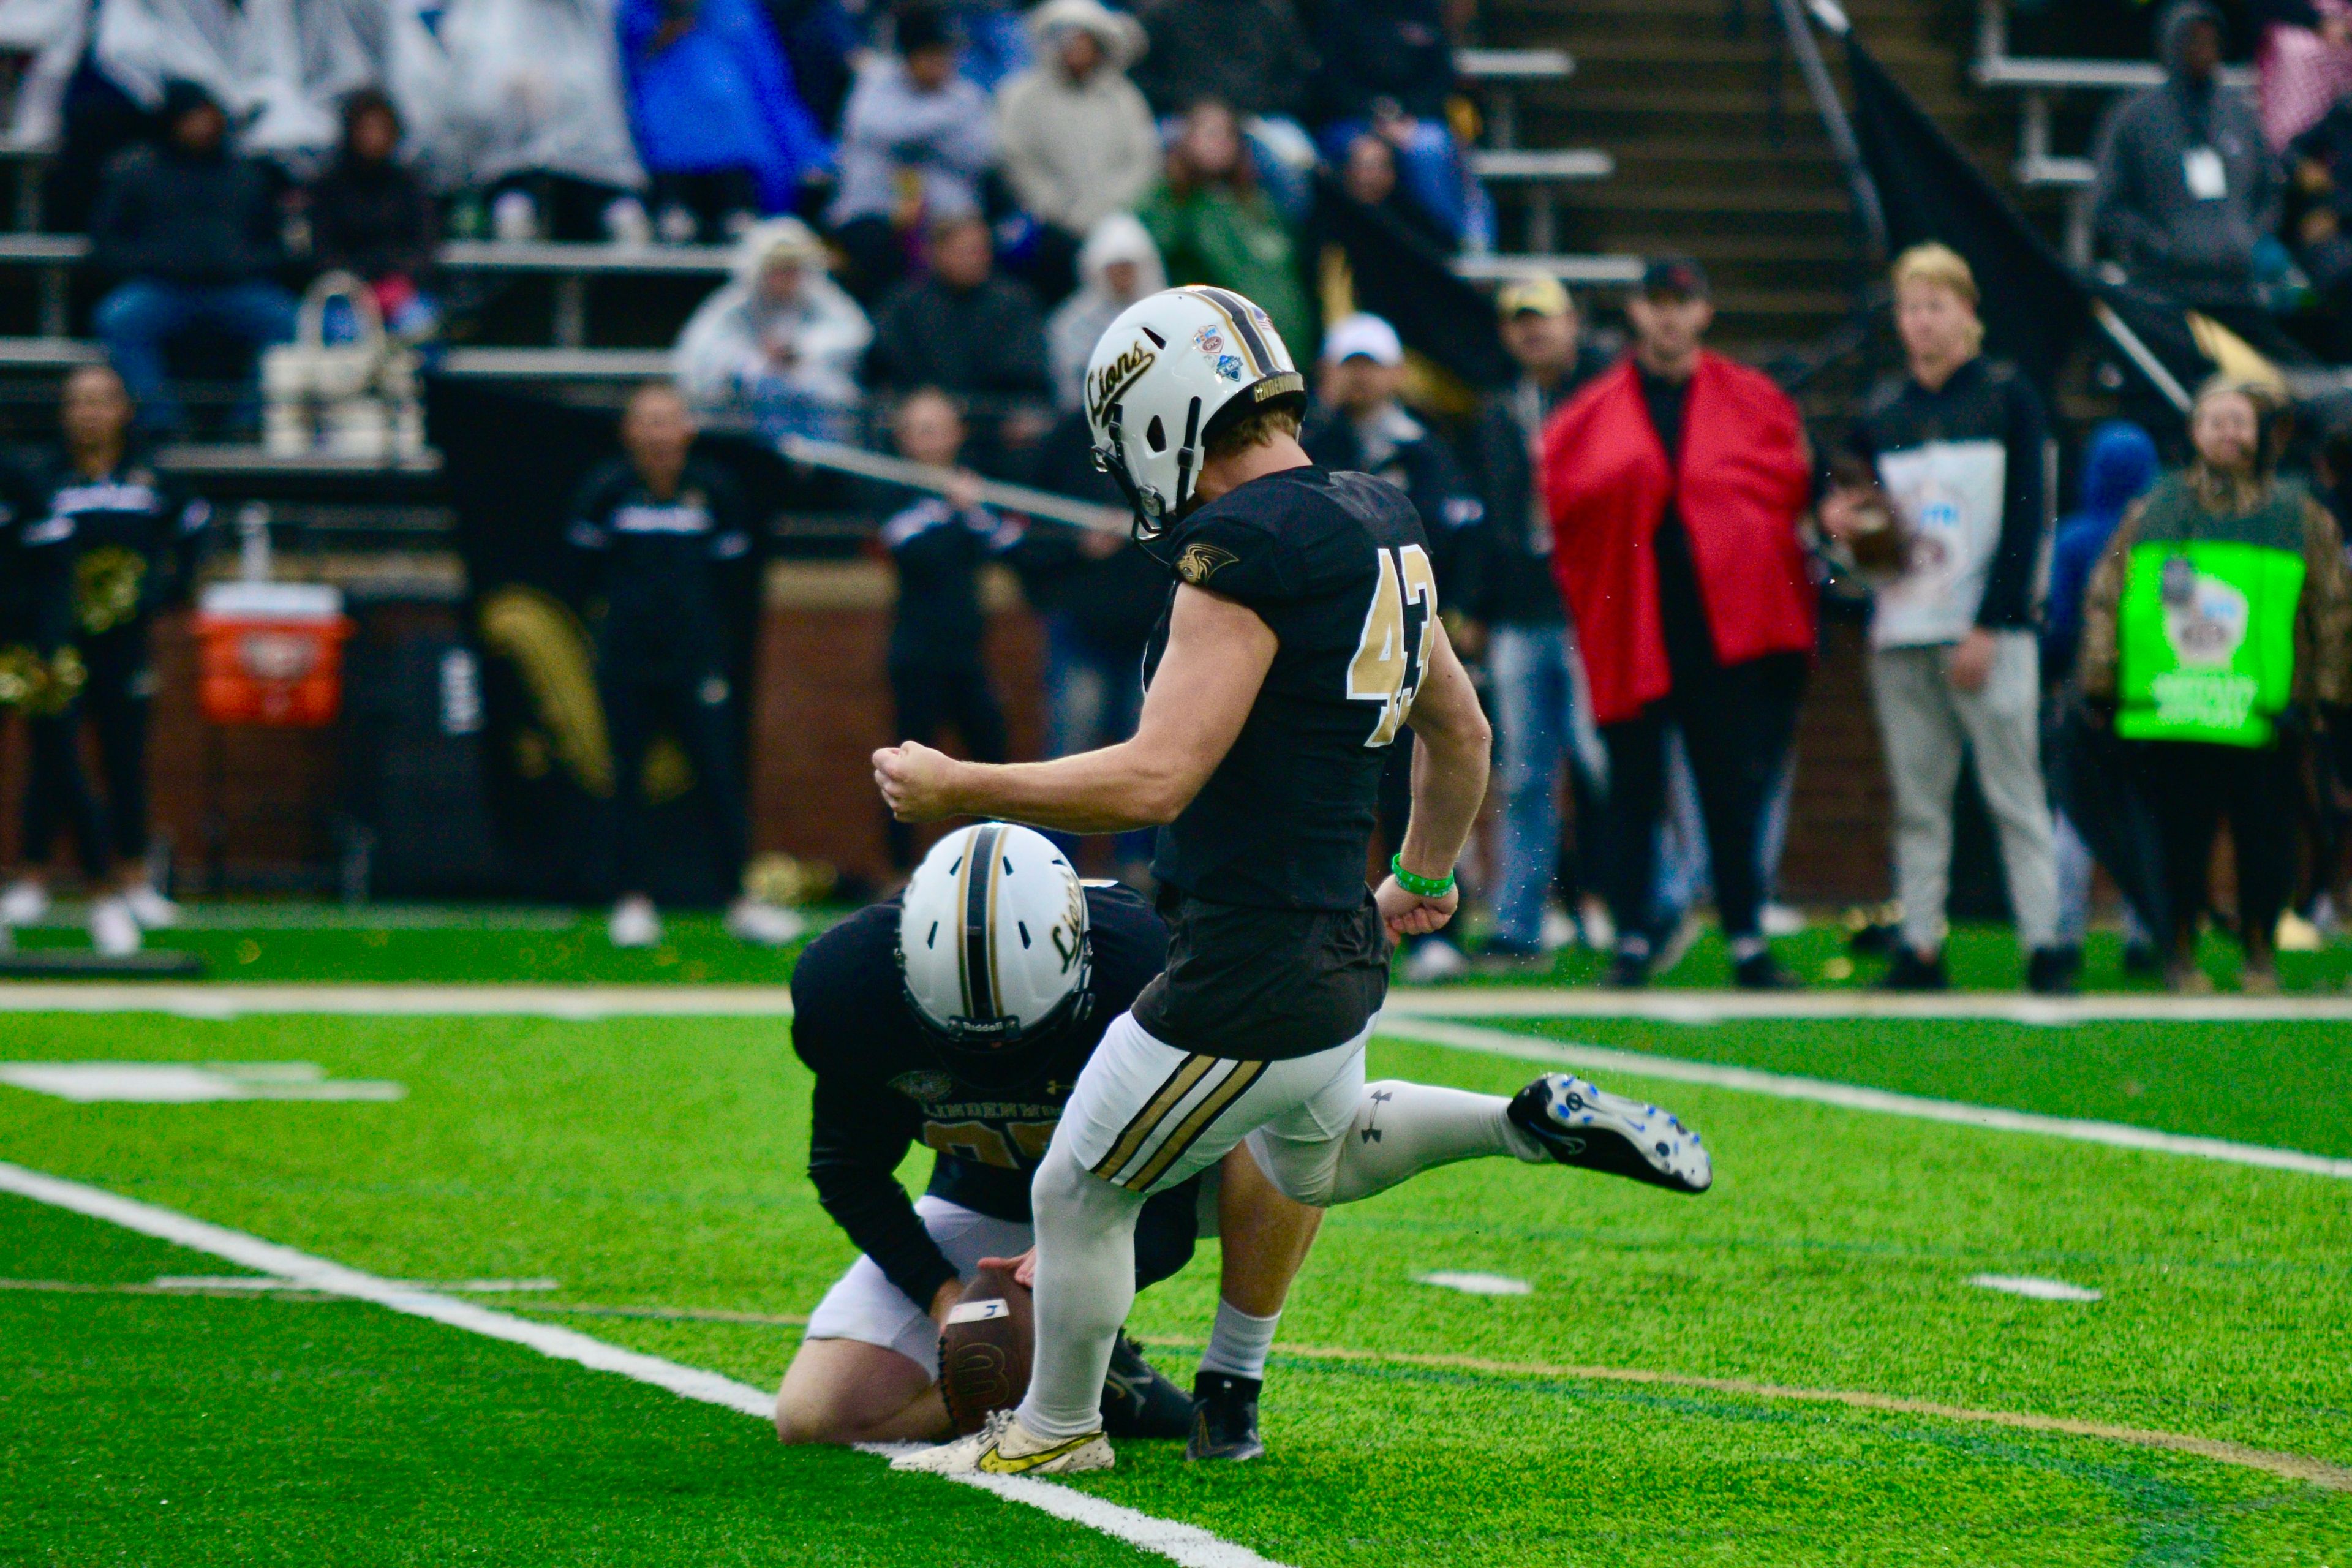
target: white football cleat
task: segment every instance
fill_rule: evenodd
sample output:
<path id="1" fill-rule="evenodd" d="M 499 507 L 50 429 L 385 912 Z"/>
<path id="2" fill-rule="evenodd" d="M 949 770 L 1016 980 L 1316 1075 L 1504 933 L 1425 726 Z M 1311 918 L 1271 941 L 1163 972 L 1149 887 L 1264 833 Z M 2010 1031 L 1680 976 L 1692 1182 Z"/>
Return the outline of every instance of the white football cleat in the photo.
<path id="1" fill-rule="evenodd" d="M 110 957 L 124 957 L 141 952 L 143 939 L 140 924 L 127 900 L 119 896 L 99 899 L 90 905 L 88 922 L 93 946 L 100 954 Z"/>
<path id="2" fill-rule="evenodd" d="M 1076 1438 L 1055 1440 L 1036 1436 L 1020 1423 L 1015 1410 L 1001 1410 L 991 1415 L 980 1432 L 902 1456 L 892 1462 L 892 1469 L 946 1475 L 975 1474 L 1034 1475 L 1067 1474 L 1113 1468 L 1116 1457 L 1100 1429 Z"/>
<path id="3" fill-rule="evenodd" d="M 725 918 L 725 928 L 730 934 L 749 944 L 778 948 L 798 939 L 807 929 L 807 920 L 795 911 L 745 897 L 730 907 Z"/>
<path id="4" fill-rule="evenodd" d="M 50 899 L 45 885 L 30 877 L 13 881 L 0 896 L 0 925 L 19 926 L 37 923 L 50 909 Z"/>
<path id="5" fill-rule="evenodd" d="M 641 895 L 631 895 L 621 900 L 615 904 L 608 921 L 608 936 L 615 948 L 646 948 L 658 945 L 662 936 L 662 924 L 651 900 Z"/>
<path id="6" fill-rule="evenodd" d="M 141 926 L 147 930 L 174 929 L 180 922 L 183 914 L 180 906 L 149 883 L 142 882 L 126 889 L 122 896 Z"/>
<path id="7" fill-rule="evenodd" d="M 1521 1089 L 1507 1107 L 1508 1121 L 1530 1136 L 1557 1163 L 1625 1176 L 1688 1194 L 1703 1193 L 1712 1185 L 1712 1163 L 1699 1135 L 1657 1107 L 1605 1091 L 1591 1083 L 1563 1072 L 1544 1073 Z"/>

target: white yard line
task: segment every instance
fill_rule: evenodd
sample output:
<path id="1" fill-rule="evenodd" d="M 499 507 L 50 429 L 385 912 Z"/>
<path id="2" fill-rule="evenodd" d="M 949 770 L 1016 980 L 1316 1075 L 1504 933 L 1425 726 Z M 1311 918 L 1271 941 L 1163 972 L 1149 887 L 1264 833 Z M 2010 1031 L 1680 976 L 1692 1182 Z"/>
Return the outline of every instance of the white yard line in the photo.
<path id="1" fill-rule="evenodd" d="M 89 1185 L 0 1161 L 0 1190 L 114 1225 L 292 1282 L 301 1289 L 357 1300 L 536 1351 L 544 1356 L 624 1376 L 692 1399 L 767 1420 L 772 1417 L 773 1394 L 711 1372 L 632 1352 L 562 1327 L 531 1321 L 333 1263 L 255 1237 Z M 1159 1518 L 1041 1480 L 1014 1477 L 951 1478 L 1175 1561 L 1186 1568 L 1280 1568 L 1284 1566 L 1194 1526 Z"/>
<path id="2" fill-rule="evenodd" d="M 1948 993 L 1921 995 L 1849 991 L 1772 993 L 1658 989 L 1631 992 L 1592 987 L 1396 987 L 1386 1007 L 1390 1016 L 1636 1018 L 1653 1022 L 1706 1025 L 1752 1019 L 1900 1018 L 2003 1021 L 2053 1026 L 2117 1021 L 2188 1023 L 2352 1022 L 2352 994 L 2308 994 L 2267 998 L 2121 994 L 2046 998 L 2014 993 Z M 251 1015 L 530 1016 L 586 1021 L 610 1018 L 721 1016 L 790 1017 L 793 1005 L 785 986 L 646 985 L 134 984 L 0 982 L 0 1013 L 156 1013 L 219 1020 Z"/>
<path id="3" fill-rule="evenodd" d="M 1863 990 L 1764 992 L 1544 986 L 1438 987 L 1392 987 L 1385 1007 L 1390 1016 L 1635 1018 L 1654 1022 L 1703 1025 L 1758 1019 L 1931 1019 L 2001 1021 L 2052 1026 L 2116 1021 L 2242 1023 L 2352 1021 L 2352 994 L 2311 993 L 2271 997 L 2224 995 L 2193 997 L 2138 992 L 2044 998 L 2021 993 L 1891 994 Z"/>
<path id="4" fill-rule="evenodd" d="M 2211 1138 L 2186 1136 L 2111 1122 L 2056 1117 L 1898 1093 L 1811 1079 L 1579 1044 L 1566 1044 L 1508 1030 L 1397 1016 L 1392 1010 L 1382 1015 L 1376 1034 L 1465 1051 L 1497 1055 L 1595 1074 L 1616 1074 L 1676 1081 L 1991 1131 L 2031 1133 L 2127 1149 L 2190 1157 L 2352 1181 L 2352 1161 Z"/>

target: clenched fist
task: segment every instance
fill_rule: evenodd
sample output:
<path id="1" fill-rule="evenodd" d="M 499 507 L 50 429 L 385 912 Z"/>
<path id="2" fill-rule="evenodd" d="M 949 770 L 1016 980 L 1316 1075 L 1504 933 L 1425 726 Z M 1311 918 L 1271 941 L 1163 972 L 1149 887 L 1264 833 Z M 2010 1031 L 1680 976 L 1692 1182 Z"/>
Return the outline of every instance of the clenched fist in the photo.
<path id="1" fill-rule="evenodd" d="M 896 818 L 909 823 L 930 821 L 959 814 L 961 808 L 954 798 L 953 781 L 959 763 L 943 753 L 913 741 L 877 751 L 872 757 L 877 785 Z"/>

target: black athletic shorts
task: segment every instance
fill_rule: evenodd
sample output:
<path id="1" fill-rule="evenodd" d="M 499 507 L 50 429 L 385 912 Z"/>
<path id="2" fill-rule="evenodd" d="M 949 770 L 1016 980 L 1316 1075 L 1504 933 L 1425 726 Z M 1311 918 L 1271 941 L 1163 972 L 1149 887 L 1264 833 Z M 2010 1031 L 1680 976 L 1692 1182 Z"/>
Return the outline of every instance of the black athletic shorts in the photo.
<path id="1" fill-rule="evenodd" d="M 1284 910 L 1217 903 L 1163 888 L 1159 908 L 1171 932 L 1166 970 L 1145 987 L 1131 1009 L 1138 1022 L 1153 1037 L 1181 1050 L 1228 1059 L 1280 1060 L 1307 1056 L 1344 1043 L 1360 1034 L 1383 1003 L 1389 978 L 1389 942 L 1370 890 L 1360 907 L 1347 911 Z"/>

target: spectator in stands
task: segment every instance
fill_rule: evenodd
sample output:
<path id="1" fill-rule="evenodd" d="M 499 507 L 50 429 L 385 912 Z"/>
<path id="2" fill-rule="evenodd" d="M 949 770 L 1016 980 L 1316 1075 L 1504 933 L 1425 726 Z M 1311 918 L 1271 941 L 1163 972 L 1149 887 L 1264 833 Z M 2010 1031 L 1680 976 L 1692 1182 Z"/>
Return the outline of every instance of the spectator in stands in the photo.
<path id="1" fill-rule="evenodd" d="M 91 262 L 118 282 L 98 305 L 94 326 L 150 432 L 178 432 L 185 421 L 169 382 L 164 357 L 167 345 L 199 329 L 254 350 L 290 339 L 296 306 L 273 276 L 282 258 L 279 214 L 270 175 L 258 163 L 228 151 L 226 115 L 203 87 L 176 81 L 165 91 L 163 141 L 127 149 L 110 164 L 100 190 L 91 233 Z"/>
<path id="2" fill-rule="evenodd" d="M 2284 162 L 2289 173 L 2292 202 L 2289 220 L 2299 259 L 2315 291 L 2333 307 L 2331 357 L 2341 361 L 2352 346 L 2352 100 L 2339 102 L 2289 146 Z"/>
<path id="3" fill-rule="evenodd" d="M 204 502 L 176 492 L 142 462 L 132 441 L 133 408 L 120 376 L 103 365 L 79 367 L 67 379 L 60 405 L 61 449 L 37 457 L 12 486 L 23 514 L 0 575 L 21 584 L 31 651 L 46 668 L 47 689 L 33 708 L 24 845 L 28 871 L 0 895 L 0 929 L 37 920 L 49 902 L 42 876 L 60 826 L 74 835 L 90 894 L 89 930 L 98 951 L 119 957 L 140 948 L 142 928 L 175 924 L 179 910 L 149 880 L 146 740 L 154 683 L 151 650 L 152 616 L 190 588 L 211 511 Z M 93 732 L 106 784 L 102 797 L 92 792 L 81 761 L 84 721 Z"/>
<path id="4" fill-rule="evenodd" d="M 656 236 L 669 244 L 740 236 L 761 214 L 791 212 L 812 180 L 822 178 L 833 156 L 824 132 L 797 95 L 782 49 L 759 0 L 621 0 L 618 23 L 633 132 L 651 179 Z"/>
<path id="5" fill-rule="evenodd" d="M 1580 849 L 1595 843 L 1607 765 L 1586 698 L 1580 660 L 1551 569 L 1552 533 L 1535 474 L 1543 426 L 1558 406 L 1606 368 L 1606 359 L 1583 342 L 1580 316 L 1566 289 L 1549 276 L 1506 282 L 1496 296 L 1501 337 L 1520 374 L 1507 388 L 1485 397 L 1468 454 L 1484 510 L 1474 545 L 1484 557 L 1457 646 L 1468 656 L 1485 653 L 1497 716 L 1501 838 L 1494 905 L 1496 926 L 1486 952 L 1500 962 L 1533 961 L 1544 957 L 1543 921 L 1561 855 L 1559 795 L 1563 761 L 1574 787 Z"/>
<path id="6" fill-rule="evenodd" d="M 682 391 L 698 409 L 750 412 L 768 436 L 792 434 L 845 440 L 860 397 L 856 367 L 875 335 L 864 310 L 824 270 L 825 253 L 819 239 L 798 219 L 783 216 L 754 227 L 739 242 L 733 279 L 701 303 L 678 339 L 676 369 Z"/>
<path id="7" fill-rule="evenodd" d="M 1320 59 L 1313 94 L 1318 138 L 1327 160 L 1337 165 L 1351 160 L 1353 143 L 1368 133 L 1388 142 L 1411 199 L 1456 238 L 1491 238 L 1492 220 L 1468 174 L 1447 115 L 1456 83 L 1444 0 L 1350 0 L 1316 8 L 1314 39 Z"/>
<path id="8" fill-rule="evenodd" d="M 888 652 L 888 673 L 896 710 L 896 737 L 936 744 L 942 728 L 953 727 L 969 759 L 1002 763 L 1008 755 L 1003 714 L 988 681 L 982 647 L 985 621 L 979 584 L 980 568 L 1020 541 L 1021 530 L 980 502 L 977 477 L 959 467 L 966 430 L 957 402 L 937 387 L 920 387 L 902 397 L 892 417 L 892 435 L 901 458 L 958 472 L 946 495 L 897 489 L 885 503 L 895 506 L 883 523 L 881 537 L 898 569 L 898 589 Z M 914 864 L 911 829 L 891 818 L 890 839 L 895 866 L 903 872 Z"/>
<path id="9" fill-rule="evenodd" d="M 1296 222 L 1306 215 L 1316 150 L 1299 120 L 1307 109 L 1317 60 L 1294 0 L 1148 0 L 1136 9 L 1149 37 L 1150 50 L 1135 69 L 1135 79 L 1166 132 L 1197 103 L 1211 99 L 1230 108 L 1249 142 L 1258 175 L 1278 210 Z"/>
<path id="10" fill-rule="evenodd" d="M 1039 62 L 1005 84 L 997 100 L 1003 173 L 1017 203 L 1038 225 L 1036 274 L 1042 294 L 1055 300 L 1070 292 L 1078 248 L 1097 225 L 1112 215 L 1131 210 L 1158 180 L 1162 153 L 1157 128 L 1141 95 L 1124 73 L 1145 47 L 1141 29 L 1132 17 L 1109 10 L 1097 0 L 1046 0 L 1028 18 L 1039 45 Z"/>
<path id="11" fill-rule="evenodd" d="M 1702 348 L 1713 314 L 1707 279 L 1693 260 L 1654 260 L 1626 309 L 1636 340 L 1631 358 L 1589 384 L 1553 416 L 1544 431 L 1539 475 L 1553 527 L 1553 567 L 1576 626 L 1610 769 L 1608 878 L 1618 944 L 1609 980 L 1622 986 L 1645 984 L 1662 935 L 1651 928 L 1659 824 L 1665 805 L 1667 733 L 1680 727 L 1705 818 L 1719 918 L 1741 986 L 1764 989 L 1788 984 L 1761 931 L 1760 827 L 1767 797 L 1786 757 L 1815 636 L 1815 593 L 1797 529 L 1811 492 L 1811 467 L 1796 407 L 1765 376 Z"/>
<path id="12" fill-rule="evenodd" d="M 438 320 L 433 303 L 420 289 L 433 264 L 437 220 L 435 205 L 417 175 L 396 161 L 403 128 L 390 98 L 372 87 L 352 94 L 343 105 L 343 140 L 336 161 L 309 190 L 309 205 L 314 259 L 321 268 L 351 271 L 369 285 L 386 328 L 411 340 L 430 336 Z"/>
<path id="13" fill-rule="evenodd" d="M 1467 545 L 1480 539 L 1474 531 L 1483 510 L 1444 440 L 1408 412 L 1400 400 L 1406 375 L 1404 348 L 1391 325 L 1378 316 L 1359 312 L 1333 323 L 1324 342 L 1317 375 L 1316 397 L 1299 437 L 1307 456 L 1325 469 L 1369 473 L 1397 486 L 1411 498 L 1423 522 L 1440 606 L 1474 596 L 1479 560 Z M 1399 730 L 1383 778 L 1380 800 L 1382 835 L 1392 849 L 1401 847 L 1411 800 L 1411 741 L 1409 730 Z M 1468 968 L 1467 961 L 1449 935 L 1438 933 L 1406 942 L 1403 975 L 1413 984 L 1455 979 Z"/>
<path id="14" fill-rule="evenodd" d="M 1293 237 L 1282 216 L 1258 184 L 1256 163 L 1242 136 L 1232 108 L 1220 101 L 1204 99 L 1185 115 L 1166 159 L 1163 181 L 1139 214 L 1158 246 L 1169 276 L 1181 283 L 1203 282 L 1234 290 L 1263 307 L 1286 342 L 1312 342 L 1313 318 Z"/>
<path id="15" fill-rule="evenodd" d="M 1384 216 L 1392 228 L 1412 241 L 1439 255 L 1451 255 L 1460 247 L 1462 235 L 1449 225 L 1444 215 L 1430 208 L 1400 184 L 1395 147 L 1388 139 L 1366 130 L 1349 142 L 1339 167 L 1336 191 L 1339 196 Z M 1320 204 L 1332 195 L 1333 186 L 1328 183 L 1318 185 L 1316 229 L 1319 237 L 1333 227 Z M 1320 240 L 1308 247 L 1310 254 L 1320 254 Z"/>
<path id="16" fill-rule="evenodd" d="M 2280 178 L 2252 101 L 2218 79 L 2223 37 L 2221 13 L 2203 0 L 2180 0 L 2165 13 L 2158 41 L 2168 79 L 2127 100 L 2112 112 L 2100 132 L 2092 198 L 2094 226 L 2137 281 L 2220 316 L 2242 331 L 2254 312 L 2257 247 L 2275 230 L 2283 204 Z"/>
<path id="17" fill-rule="evenodd" d="M 97 7 L 92 58 L 110 83 L 144 109 L 160 110 L 172 81 L 194 82 L 228 112 L 239 153 L 269 159 L 297 177 L 314 174 L 335 147 L 340 125 L 335 106 L 343 97 L 373 80 L 379 71 L 357 6 L 339 4 L 248 4 L 236 0 L 107 0 Z"/>
<path id="18" fill-rule="evenodd" d="M 2352 0 L 2253 0 L 2251 7 L 2258 32 L 2256 53 L 2259 110 L 2269 147 L 2279 153 L 2318 121 L 2352 87 Z"/>
<path id="19" fill-rule="evenodd" d="M 1047 323 L 1055 405 L 1066 412 L 1083 408 L 1085 371 L 1097 343 L 1115 318 L 1138 300 L 1169 286 L 1157 247 L 1144 226 L 1130 214 L 1117 212 L 1097 223 L 1078 255 L 1079 289 L 1057 308 Z"/>
<path id="20" fill-rule="evenodd" d="M 2152 805 L 2162 841 L 2164 900 L 2159 924 L 2169 986 L 2178 991 L 2210 992 L 2212 984 L 2196 963 L 2197 931 L 2210 897 L 2208 872 L 2217 823 L 2227 814 L 2234 850 L 2243 990 L 2274 994 L 2273 935 L 2292 886 L 2295 850 L 2294 756 L 2282 734 L 2352 699 L 2352 579 L 2336 521 L 2299 485 L 2279 480 L 2274 471 L 2286 432 L 2273 389 L 2217 378 L 2201 390 L 2191 414 L 2192 464 L 2166 479 L 2123 520 L 2098 563 L 2084 601 L 2080 679 L 2085 695 L 2112 711 L 2114 730 L 2137 752 L 2138 784 Z"/>
<path id="21" fill-rule="evenodd" d="M 684 397 L 667 382 L 638 386 L 627 404 L 620 429 L 623 454 L 590 472 L 575 499 L 568 538 L 596 626 L 596 680 L 611 746 L 617 897 L 607 928 L 615 947 L 651 947 L 661 941 L 661 924 L 649 894 L 650 858 L 644 781 L 647 753 L 661 728 L 676 734 L 691 763 L 723 884 L 741 886 L 747 825 L 737 760 L 741 736 L 728 674 L 722 574 L 747 565 L 752 546 L 740 494 L 727 470 L 691 455 L 697 429 Z M 803 928 L 798 917 L 743 894 L 729 909 L 725 926 L 741 941 L 772 947 L 791 941 Z"/>
<path id="22" fill-rule="evenodd" d="M 447 0 L 428 47 L 440 74 L 431 74 L 401 101 L 410 126 L 435 125 L 425 154 L 466 185 L 487 189 L 490 237 L 504 241 L 600 239 L 639 245 L 651 239 L 651 223 L 639 196 L 646 177 L 631 139 L 612 6 L 573 0 Z"/>
<path id="23" fill-rule="evenodd" d="M 2144 428 L 2116 419 L 2095 428 L 2083 452 L 2079 509 L 2060 521 L 2053 548 L 2047 605 L 2041 640 L 2044 754 L 2056 804 L 2053 816 L 2058 896 L 2056 945 L 2079 956 L 2087 931 L 2095 864 L 2105 864 L 2124 893 L 2126 948 L 2150 949 L 2150 936 L 2138 910 L 2146 898 L 2145 837 L 2126 819 L 2140 814 L 2140 803 L 2128 797 L 2125 771 L 2111 737 L 2081 723 L 2074 691 L 2084 600 L 2090 575 L 2126 511 L 2155 482 L 2160 470 L 2155 444 Z"/>
<path id="24" fill-rule="evenodd" d="M 898 287 L 881 310 L 869 364 L 870 378 L 882 387 L 903 392 L 928 385 L 960 397 L 980 427 L 975 457 L 982 467 L 994 468 L 1037 439 L 1047 425 L 1052 393 L 1043 328 L 1031 293 L 1019 283 L 994 276 L 991 230 L 980 216 L 970 214 L 933 224 L 927 247 L 928 276 Z"/>
<path id="25" fill-rule="evenodd" d="M 1908 543 L 1903 562 L 1878 588 L 1871 626 L 1870 677 L 1896 812 L 1895 856 L 1904 931 L 1884 984 L 1893 990 L 1943 990 L 1948 984 L 1942 960 L 1956 786 L 1967 753 L 2000 839 L 2007 885 L 2032 990 L 2051 994 L 2074 988 L 2071 956 L 2056 945 L 2056 886 L 2051 820 L 2039 749 L 2040 680 L 2034 594 L 2046 527 L 2044 474 L 2047 426 L 2039 397 L 2014 367 L 1984 360 L 1976 285 L 1967 261 L 1946 247 L 1916 246 L 1897 258 L 1892 273 L 1906 370 L 1878 387 L 1849 437 L 1842 480 L 1822 502 L 1820 520 L 1833 536 L 1850 542 L 1890 528 Z"/>
<path id="26" fill-rule="evenodd" d="M 906 254 L 914 239 L 935 226 L 981 212 L 980 183 L 997 155 L 993 114 L 985 93 L 957 74 L 958 40 L 939 10 L 913 5 L 897 14 L 894 55 L 876 55 L 862 68 L 843 115 L 839 187 L 826 216 L 835 238 L 850 261 L 849 287 L 869 309 L 906 270 Z"/>

